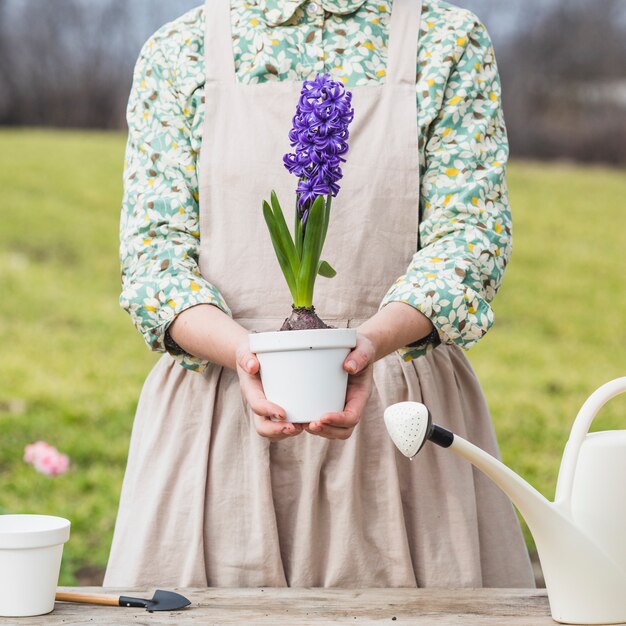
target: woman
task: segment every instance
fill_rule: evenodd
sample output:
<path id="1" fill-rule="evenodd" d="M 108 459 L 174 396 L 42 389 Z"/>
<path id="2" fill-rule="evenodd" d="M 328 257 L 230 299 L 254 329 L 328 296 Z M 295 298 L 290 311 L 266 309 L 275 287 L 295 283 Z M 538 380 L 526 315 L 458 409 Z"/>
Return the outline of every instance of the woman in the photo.
<path id="1" fill-rule="evenodd" d="M 494 319 L 490 308 L 510 253 L 510 218 L 505 181 L 507 146 L 496 63 L 488 33 L 472 13 L 435 0 L 339 0 L 210 0 L 158 31 L 141 52 L 129 105 L 129 135 L 121 229 L 123 286 L 121 302 L 152 349 L 164 353 L 147 378 L 139 400 L 105 585 L 123 587 L 155 584 L 181 586 L 533 586 L 532 573 L 516 517 L 506 497 L 468 465 L 430 445 L 411 463 L 398 453 L 384 430 L 383 408 L 400 400 L 421 400 L 429 406 L 435 420 L 497 455 L 497 446 L 484 396 L 463 351 L 485 334 Z M 355 115 L 341 189 L 325 248 L 339 275 L 331 281 L 317 281 L 315 301 L 320 316 L 331 325 L 357 327 L 357 345 L 343 363 L 350 379 L 345 409 L 304 426 L 270 421 L 285 410 L 264 398 L 256 356 L 248 351 L 248 332 L 275 330 L 289 313 L 289 299 L 262 220 L 261 201 L 273 187 L 284 204 L 297 183 L 281 166 L 301 81 L 325 70 L 352 90 Z"/>

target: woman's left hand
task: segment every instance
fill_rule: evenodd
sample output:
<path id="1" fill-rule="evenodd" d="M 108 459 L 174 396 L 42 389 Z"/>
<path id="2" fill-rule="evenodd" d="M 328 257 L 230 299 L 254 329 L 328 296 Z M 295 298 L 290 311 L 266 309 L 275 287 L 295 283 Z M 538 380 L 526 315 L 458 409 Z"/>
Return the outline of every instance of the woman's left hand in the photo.
<path id="1" fill-rule="evenodd" d="M 319 420 L 303 425 L 308 433 L 331 439 L 348 439 L 359 421 L 364 408 L 373 388 L 373 368 L 375 349 L 373 342 L 358 330 L 356 346 L 344 360 L 343 367 L 349 374 L 348 379 L 345 406 L 343 412 L 325 413 Z"/>

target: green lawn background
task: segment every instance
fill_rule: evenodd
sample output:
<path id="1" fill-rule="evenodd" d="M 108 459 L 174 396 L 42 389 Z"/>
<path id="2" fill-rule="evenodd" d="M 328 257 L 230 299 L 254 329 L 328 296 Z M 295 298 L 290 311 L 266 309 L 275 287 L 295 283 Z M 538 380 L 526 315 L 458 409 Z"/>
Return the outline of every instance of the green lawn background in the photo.
<path id="1" fill-rule="evenodd" d="M 72 520 L 72 538 L 65 548 L 60 585 L 97 581 L 106 565 L 136 403 L 144 379 L 158 355 L 148 350 L 125 312 L 119 308 L 118 234 L 124 135 L 117 133 L 31 131 L 1 131 L 0 136 L 0 281 L 2 304 L 0 324 L 0 513 L 26 512 L 62 515 Z M 561 454 L 572 421 L 585 398 L 600 385 L 626 373 L 626 285 L 624 277 L 626 249 L 626 181 L 625 170 L 514 161 L 509 166 L 508 181 L 514 220 L 514 253 L 495 304 L 496 323 L 487 336 L 468 353 L 488 398 L 504 459 L 550 499 L 553 495 Z M 21 460 L 25 444 L 44 439 L 71 456 L 71 472 L 55 479 L 40 475 Z M 626 395 L 614 399 L 602 413 L 596 428 L 626 428 Z"/>

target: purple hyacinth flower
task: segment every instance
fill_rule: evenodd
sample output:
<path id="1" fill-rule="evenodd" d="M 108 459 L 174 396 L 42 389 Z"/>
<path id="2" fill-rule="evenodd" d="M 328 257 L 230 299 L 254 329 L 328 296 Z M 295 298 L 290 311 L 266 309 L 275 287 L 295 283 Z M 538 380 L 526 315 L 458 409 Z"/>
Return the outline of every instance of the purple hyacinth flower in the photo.
<path id="1" fill-rule="evenodd" d="M 341 163 L 346 161 L 343 155 L 348 151 L 349 126 L 354 116 L 354 111 L 351 105 L 352 93 L 346 90 L 342 83 L 331 79 L 329 74 L 318 74 L 314 80 L 304 81 L 289 137 L 291 145 L 296 151 L 284 155 L 283 162 L 288 171 L 298 176 L 299 182 L 297 187 L 299 215 L 304 228 L 311 205 L 317 196 L 330 194 L 336 196 L 340 188 L 337 183 L 342 177 Z"/>

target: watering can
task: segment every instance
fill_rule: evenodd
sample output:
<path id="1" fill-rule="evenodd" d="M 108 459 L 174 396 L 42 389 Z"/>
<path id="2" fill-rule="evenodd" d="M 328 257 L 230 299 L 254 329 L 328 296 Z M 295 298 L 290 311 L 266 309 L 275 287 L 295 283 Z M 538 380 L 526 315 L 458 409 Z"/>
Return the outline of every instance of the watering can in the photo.
<path id="1" fill-rule="evenodd" d="M 413 458 L 428 440 L 453 451 L 463 457 L 488 476 L 505 492 L 524 518 L 535 540 L 544 576 L 553 619 L 558 622 L 573 624 L 612 624 L 626 622 L 626 430 L 588 433 L 591 423 L 604 404 L 617 395 L 626 391 L 626 376 L 602 385 L 583 404 L 574 422 L 564 453 L 558 477 L 555 499 L 552 503 L 508 467 L 481 449 L 453 433 L 433 423 L 428 407 L 416 402 L 402 402 L 389 406 L 384 413 L 385 424 L 393 441 L 405 456 Z"/>

